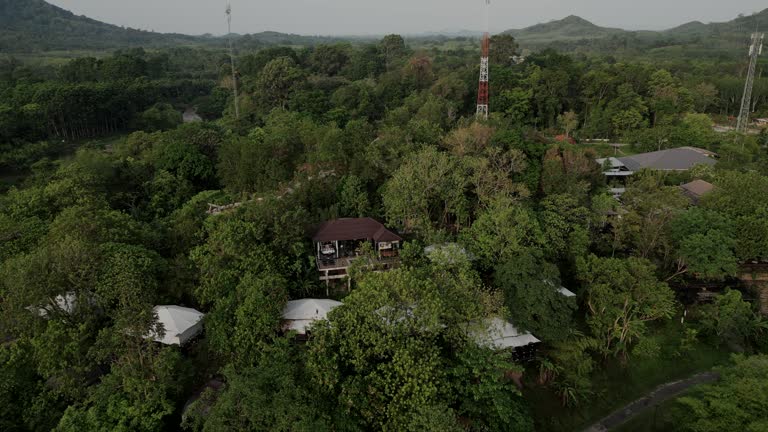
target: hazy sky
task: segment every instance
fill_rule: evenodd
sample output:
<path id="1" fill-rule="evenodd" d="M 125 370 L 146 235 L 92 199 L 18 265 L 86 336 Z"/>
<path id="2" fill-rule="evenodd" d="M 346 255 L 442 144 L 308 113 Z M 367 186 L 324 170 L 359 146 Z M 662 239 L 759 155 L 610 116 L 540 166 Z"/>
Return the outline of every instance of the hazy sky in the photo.
<path id="1" fill-rule="evenodd" d="M 251 33 L 270 30 L 303 34 L 355 34 L 416 33 L 432 31 L 464 29 L 479 30 L 483 27 L 482 0 L 231 0 L 234 14 L 232 31 L 239 33 Z M 602 26 L 632 29 L 665 29 L 693 20 L 706 22 L 731 20 L 741 13 L 750 14 L 768 7 L 766 0 L 503 0 L 491 0 L 491 30 L 496 31 L 527 26 L 575 14 Z M 227 0 L 47 0 L 52 3 L 78 14 L 114 24 L 149 30 L 195 34 L 211 33 L 218 34 L 226 33 L 225 6 Z"/>

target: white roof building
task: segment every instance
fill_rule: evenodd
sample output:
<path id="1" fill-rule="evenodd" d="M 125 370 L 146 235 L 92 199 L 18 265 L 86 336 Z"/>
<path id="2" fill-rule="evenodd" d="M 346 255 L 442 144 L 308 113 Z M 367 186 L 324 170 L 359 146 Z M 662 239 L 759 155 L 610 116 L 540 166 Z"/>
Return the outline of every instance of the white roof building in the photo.
<path id="1" fill-rule="evenodd" d="M 483 320 L 482 326 L 476 324 L 471 327 L 467 334 L 479 345 L 484 346 L 494 349 L 499 350 L 510 348 L 514 349 L 541 342 L 541 341 L 528 332 L 520 332 L 511 322 L 497 318 Z"/>
<path id="2" fill-rule="evenodd" d="M 566 297 L 576 297 L 576 294 L 561 285 L 558 287 L 555 283 L 550 280 L 544 280 L 545 283 L 550 286 L 554 288 L 556 288 L 557 292 Z"/>
<path id="3" fill-rule="evenodd" d="M 604 166 L 606 165 L 606 162 L 608 162 L 607 168 L 611 169 L 624 168 L 625 164 L 615 157 L 609 157 L 605 158 L 601 158 L 595 160 L 599 165 Z"/>
<path id="4" fill-rule="evenodd" d="M 62 295 L 58 295 L 47 303 L 39 306 L 30 306 L 25 309 L 43 318 L 47 317 L 50 311 L 58 310 L 68 315 L 73 313 L 77 307 L 77 295 L 73 292 L 69 292 Z"/>
<path id="5" fill-rule="evenodd" d="M 157 318 L 157 323 L 162 325 L 165 334 L 161 337 L 156 331 L 151 331 L 148 337 L 158 342 L 168 345 L 183 345 L 202 331 L 203 327 L 202 319 L 204 314 L 194 309 L 178 306 L 155 306 L 154 313 Z"/>
<path id="6" fill-rule="evenodd" d="M 342 305 L 342 303 L 337 301 L 325 299 L 304 299 L 298 300 L 288 301 L 283 311 L 282 317 L 284 321 L 283 329 L 286 331 L 294 330 L 300 335 L 304 335 L 307 331 L 307 327 L 315 321 L 327 319 L 327 314 L 332 310 Z"/>
<path id="7" fill-rule="evenodd" d="M 424 254 L 433 262 L 438 262 L 442 263 L 453 264 L 459 261 L 472 261 L 476 258 L 471 253 L 467 252 L 465 248 L 457 243 L 442 243 L 428 246 L 424 248 Z"/>

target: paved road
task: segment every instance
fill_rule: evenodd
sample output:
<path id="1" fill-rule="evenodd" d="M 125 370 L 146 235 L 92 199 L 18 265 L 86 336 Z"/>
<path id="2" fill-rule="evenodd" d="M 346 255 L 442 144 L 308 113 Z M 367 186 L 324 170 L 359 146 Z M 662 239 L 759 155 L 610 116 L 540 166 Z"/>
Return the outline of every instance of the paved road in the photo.
<path id="1" fill-rule="evenodd" d="M 669 399 L 679 395 L 688 389 L 696 385 L 710 383 L 719 380 L 719 374 L 715 372 L 705 372 L 693 376 L 687 379 L 663 384 L 647 395 L 631 403 L 607 416 L 597 423 L 586 429 L 584 432 L 606 432 L 622 424 L 631 418 L 652 407 Z"/>

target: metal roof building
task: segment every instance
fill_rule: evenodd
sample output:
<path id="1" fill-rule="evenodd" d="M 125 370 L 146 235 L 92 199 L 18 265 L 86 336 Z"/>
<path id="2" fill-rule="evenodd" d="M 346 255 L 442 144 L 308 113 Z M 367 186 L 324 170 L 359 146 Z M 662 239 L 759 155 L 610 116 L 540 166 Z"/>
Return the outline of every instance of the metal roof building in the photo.
<path id="1" fill-rule="evenodd" d="M 151 330 L 148 336 L 157 342 L 168 345 L 182 345 L 203 331 L 203 320 L 204 314 L 194 309 L 172 305 L 162 305 L 154 307 L 154 313 L 157 318 L 157 323 L 162 325 L 163 331 L 162 335 L 155 329 Z"/>
<path id="2" fill-rule="evenodd" d="M 523 347 L 541 342 L 536 337 L 529 333 L 518 330 L 512 323 L 497 317 L 484 320 L 479 327 L 476 326 L 468 331 L 469 335 L 477 344 L 498 350 L 501 350 L 510 348 L 514 349 Z"/>
<path id="3" fill-rule="evenodd" d="M 635 172 L 644 169 L 648 169 L 660 171 L 684 171 L 689 170 L 695 166 L 700 164 L 713 166 L 717 163 L 716 154 L 707 150 L 694 147 L 682 147 L 616 158 L 615 157 L 600 159 L 596 161 L 603 166 L 607 161 L 610 165 L 610 169 L 605 175 L 630 175 Z"/>
<path id="4" fill-rule="evenodd" d="M 283 311 L 282 316 L 284 322 L 283 327 L 284 331 L 294 330 L 300 335 L 305 335 L 309 326 L 316 321 L 325 319 L 330 311 L 343 304 L 337 301 L 325 299 L 302 299 L 298 300 L 288 301 Z"/>
<path id="5" fill-rule="evenodd" d="M 700 179 L 681 185 L 680 187 L 685 195 L 695 204 L 699 204 L 698 203 L 701 197 L 713 191 L 715 187 L 710 183 Z"/>

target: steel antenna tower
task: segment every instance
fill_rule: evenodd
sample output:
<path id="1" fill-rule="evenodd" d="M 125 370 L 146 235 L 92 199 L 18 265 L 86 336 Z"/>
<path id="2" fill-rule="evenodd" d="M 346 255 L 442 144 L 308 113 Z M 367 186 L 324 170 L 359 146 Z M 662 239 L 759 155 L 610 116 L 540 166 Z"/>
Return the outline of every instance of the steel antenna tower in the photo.
<path id="1" fill-rule="evenodd" d="M 489 50 L 490 46 L 489 25 L 489 16 L 490 0 L 485 0 L 484 13 L 485 11 L 485 27 L 482 42 L 482 48 L 478 94 L 477 105 L 477 117 L 487 119 L 489 114 Z"/>
<path id="2" fill-rule="evenodd" d="M 752 106 L 752 94 L 754 82 L 756 67 L 759 55 L 761 55 L 763 46 L 764 34 L 756 32 L 752 34 L 752 41 L 749 52 L 750 58 L 750 62 L 747 75 L 736 131 L 740 133 L 746 133 L 748 127 L 750 114 Z"/>
<path id="3" fill-rule="evenodd" d="M 239 119 L 238 87 L 236 74 L 234 53 L 233 50 L 233 45 L 231 29 L 231 18 L 232 20 L 231 11 L 231 5 L 228 1 L 226 11 L 228 26 L 228 33 L 229 51 L 232 75 L 233 89 L 234 101 L 235 113 L 236 119 Z"/>

